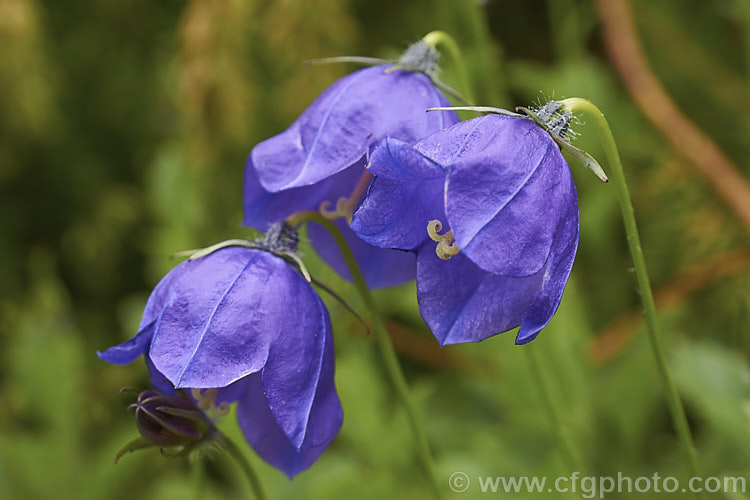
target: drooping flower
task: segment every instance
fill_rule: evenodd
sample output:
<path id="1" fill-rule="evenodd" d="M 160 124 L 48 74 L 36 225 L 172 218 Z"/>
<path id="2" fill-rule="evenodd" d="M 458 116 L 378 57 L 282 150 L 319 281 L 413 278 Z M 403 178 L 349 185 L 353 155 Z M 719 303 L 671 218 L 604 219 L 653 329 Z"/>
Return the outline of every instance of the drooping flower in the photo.
<path id="1" fill-rule="evenodd" d="M 436 132 L 413 146 L 392 138 L 385 139 L 371 157 L 369 171 L 375 176 L 366 198 L 353 218 L 352 229 L 364 240 L 381 247 L 411 250 L 417 254 L 417 287 L 420 312 L 441 345 L 478 341 L 519 326 L 516 344 L 531 342 L 550 320 L 558 306 L 576 254 L 579 233 L 577 195 L 569 168 L 552 136 L 543 128 L 527 118 L 498 115 L 488 115 L 459 123 L 446 130 Z"/>
<path id="2" fill-rule="evenodd" d="M 156 287 L 148 300 L 137 335 L 129 341 L 98 354 L 101 359 L 116 364 L 127 364 L 144 354 L 155 387 L 166 393 L 179 389 L 217 389 L 216 402 L 237 402 L 237 417 L 246 439 L 261 457 L 291 477 L 309 467 L 333 440 L 342 425 L 343 413 L 334 384 L 333 343 L 329 315 L 321 299 L 297 269 L 282 257 L 265 249 L 229 246 L 199 258 L 183 262 L 166 275 Z"/>
<path id="3" fill-rule="evenodd" d="M 359 70 L 340 79 L 323 92 L 297 119 L 287 130 L 257 145 L 247 159 L 244 186 L 244 224 L 262 231 L 298 210 L 317 210 L 325 201 L 335 207 L 341 199 L 347 199 L 341 215 L 350 217 L 358 205 L 369 178 L 364 168 L 367 158 L 380 141 L 387 136 L 412 144 L 423 137 L 456 123 L 458 119 L 454 112 L 425 113 L 427 108 L 450 105 L 431 80 L 437 68 L 437 50 L 423 42 L 417 42 L 406 52 L 397 65 L 380 65 Z M 377 248 L 362 242 L 349 228 L 345 218 L 337 221 L 354 252 L 370 287 L 379 287 L 399 284 L 414 278 L 414 254 Z M 350 280 L 349 272 L 328 233 L 313 227 L 308 235 L 317 252 L 343 276 Z"/>

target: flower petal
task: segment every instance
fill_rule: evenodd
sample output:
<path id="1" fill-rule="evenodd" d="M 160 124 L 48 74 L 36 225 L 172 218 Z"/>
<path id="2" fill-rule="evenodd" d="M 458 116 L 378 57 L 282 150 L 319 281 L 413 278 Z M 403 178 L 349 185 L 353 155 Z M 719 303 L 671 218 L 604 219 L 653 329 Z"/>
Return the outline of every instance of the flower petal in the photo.
<path id="1" fill-rule="evenodd" d="M 441 345 L 480 341 L 518 326 L 526 309 L 538 293 L 543 278 L 542 273 L 522 278 L 516 278 L 488 273 L 472 263 L 470 259 L 461 253 L 446 261 L 438 258 L 434 251 L 434 243 L 427 242 L 418 252 L 417 263 L 417 290 L 420 313 Z"/>
<path id="2" fill-rule="evenodd" d="M 296 328 L 308 312 L 291 306 L 300 292 L 299 280 L 309 287 L 296 270 L 282 259 L 262 250 L 239 247 L 227 247 L 199 259 L 187 262 L 172 284 L 172 298 L 157 321 L 149 355 L 157 370 L 164 374 L 177 388 L 199 388 L 222 387 L 250 373 L 256 372 L 264 366 L 271 343 L 280 335 Z"/>
<path id="3" fill-rule="evenodd" d="M 305 285 L 307 293 L 300 293 L 294 305 L 306 312 L 297 328 L 286 332 L 275 340 L 271 346 L 266 365 L 262 371 L 263 388 L 272 412 L 282 431 L 296 449 L 300 449 L 306 438 L 313 404 L 319 390 L 326 391 L 333 390 L 333 344 L 329 314 L 321 300 L 313 289 L 302 280 L 301 286 Z"/>
<path id="4" fill-rule="evenodd" d="M 475 265 L 463 252 L 446 261 L 439 260 L 434 252 L 434 244 L 427 242 L 418 250 L 417 265 L 417 287 L 420 312 L 441 345 L 480 341 L 493 335 L 522 325 L 516 337 L 516 344 L 522 344 L 532 341 L 548 323 L 558 307 L 573 264 L 578 244 L 579 222 L 577 195 L 569 170 L 561 182 L 569 185 L 566 202 L 561 206 L 562 217 L 554 233 L 554 238 L 548 258 L 541 270 L 533 275 L 519 278 L 490 273 Z"/>
<path id="5" fill-rule="evenodd" d="M 570 179 L 572 190 L 565 214 L 557 228 L 551 250 L 549 260 L 545 267 L 545 272 L 542 288 L 524 314 L 519 332 L 516 338 L 516 344 L 523 344 L 531 341 L 538 335 L 539 331 L 547 325 L 559 306 L 565 286 L 571 271 L 577 250 L 579 237 L 579 216 L 576 190 Z"/>
<path id="6" fill-rule="evenodd" d="M 140 330 L 133 338 L 121 344 L 109 348 L 103 352 L 97 352 L 97 356 L 104 361 L 114 364 L 122 365 L 130 363 L 148 351 L 148 347 L 153 337 L 153 323 L 145 328 Z"/>
<path id="7" fill-rule="evenodd" d="M 237 412 L 238 421 L 245 437 L 259 456 L 291 478 L 311 466 L 335 438 L 343 422 L 343 413 L 338 396 L 333 385 L 333 359 L 326 358 L 319 378 L 321 382 L 317 389 L 309 415 L 304 439 L 299 447 L 294 446 L 290 440 L 283 432 L 269 406 L 269 402 L 265 395 L 260 374 L 252 374 L 238 382 L 244 385 L 244 389 L 238 399 Z"/>
<path id="8" fill-rule="evenodd" d="M 415 256 L 411 253 L 398 250 L 379 248 L 369 244 L 359 238 L 356 234 L 346 223 L 345 219 L 339 219 L 334 222 L 342 233 L 357 261 L 367 283 L 370 288 L 377 288 L 395 286 L 413 280 L 416 274 Z M 310 224 L 308 228 L 308 236 L 316 252 L 340 275 L 351 282 L 351 275 L 336 242 L 326 229 L 316 224 Z"/>
<path id="9" fill-rule="evenodd" d="M 152 292 L 147 301 L 137 334 L 129 340 L 121 344 L 109 348 L 103 352 L 96 352 L 99 358 L 110 363 L 122 365 L 130 363 L 143 354 L 147 353 L 153 337 L 155 323 L 169 299 L 171 292 L 171 284 L 180 273 L 185 264 L 184 261 L 161 279 Z"/>
<path id="10" fill-rule="evenodd" d="M 377 144 L 387 135 L 412 143 L 434 131 L 455 123 L 457 118 L 454 112 L 425 113 L 426 108 L 450 105 L 426 76 L 420 73 L 399 70 L 385 73 L 389 66 L 384 65 L 362 69 L 340 79 L 323 92 L 287 130 L 257 145 L 251 154 L 261 185 L 268 191 L 274 192 L 316 183 L 348 167 L 369 153 L 372 145 Z"/>
<path id="11" fill-rule="evenodd" d="M 266 231 L 273 223 L 283 220 L 293 213 L 304 210 L 318 210 L 323 201 L 331 201 L 331 207 L 335 207 L 337 200 L 341 197 L 349 197 L 364 172 L 364 157 L 348 168 L 313 185 L 289 189 L 274 193 L 265 190 L 261 185 L 251 155 L 247 160 L 245 172 L 243 197 L 244 209 L 244 216 L 243 225 L 255 228 L 261 231 Z"/>
<path id="12" fill-rule="evenodd" d="M 180 275 L 187 262 L 182 262 L 174 268 L 157 283 L 150 295 L 146 304 L 139 327 L 139 331 L 143 329 L 150 324 L 155 322 L 170 299 L 173 292 L 172 288 L 172 284 L 176 278 Z"/>
<path id="13" fill-rule="evenodd" d="M 529 120 L 495 115 L 482 118 L 474 132 L 475 138 L 451 165 L 446 186 L 446 211 L 449 224 L 460 250 L 480 267 L 490 272 L 518 277 L 535 275 L 546 263 L 570 185 L 565 179 L 570 177 L 569 169 L 557 146 L 545 131 Z"/>
<path id="14" fill-rule="evenodd" d="M 364 158 L 351 167 L 314 185 L 286 190 L 276 193 L 265 191 L 257 181 L 257 175 L 250 159 L 246 168 L 244 200 L 245 204 L 245 217 L 243 224 L 262 230 L 267 230 L 272 223 L 283 219 L 295 212 L 302 210 L 317 210 L 323 201 L 329 201 L 331 208 L 335 207 L 339 198 L 349 197 L 364 172 Z M 365 243 L 352 232 L 342 218 L 336 222 L 350 245 L 370 287 L 375 288 L 397 285 L 413 279 L 415 263 L 413 256 L 406 256 L 401 252 L 379 249 Z M 348 269 L 335 242 L 325 229 L 311 224 L 307 233 L 318 254 L 346 279 L 351 279 Z"/>
<path id="15" fill-rule="evenodd" d="M 438 163 L 426 156 L 407 142 L 388 137 L 380 143 L 371 156 L 367 168 L 374 176 L 381 176 L 395 181 L 410 182 L 420 182 L 433 179 L 442 179 L 446 173 L 445 169 Z"/>
<path id="16" fill-rule="evenodd" d="M 421 244 L 427 237 L 427 222 L 433 219 L 444 219 L 443 196 L 445 180 L 445 172 L 441 166 L 423 155 L 403 141 L 386 138 L 371 156 L 368 170 L 376 176 L 372 182 L 365 198 L 353 218 L 351 227 L 364 241 L 380 247 L 412 250 Z"/>
<path id="17" fill-rule="evenodd" d="M 234 403 L 241 399 L 241 397 L 245 389 L 246 382 L 251 378 L 255 378 L 260 377 L 260 373 L 255 373 L 242 378 L 224 387 L 218 389 L 215 401 L 217 405 L 223 403 Z"/>
<path id="18" fill-rule="evenodd" d="M 146 352 L 145 354 L 145 361 L 150 377 L 152 387 L 162 394 L 167 395 L 176 395 L 177 393 L 170 381 L 160 372 L 156 368 Z"/>

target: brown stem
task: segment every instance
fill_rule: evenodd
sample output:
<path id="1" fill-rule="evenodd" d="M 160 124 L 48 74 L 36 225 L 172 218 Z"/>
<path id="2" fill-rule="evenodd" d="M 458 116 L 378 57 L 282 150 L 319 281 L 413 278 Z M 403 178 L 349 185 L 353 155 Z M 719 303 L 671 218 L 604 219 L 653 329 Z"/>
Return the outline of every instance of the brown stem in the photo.
<path id="1" fill-rule="evenodd" d="M 630 7 L 627 0 L 595 0 L 602 26 L 603 35 L 612 60 L 632 97 L 642 111 L 655 126 L 692 164 L 711 184 L 716 192 L 733 211 L 748 231 L 750 231 L 750 185 L 737 168 L 718 146 L 680 111 L 652 72 L 638 39 Z"/>
<path id="2" fill-rule="evenodd" d="M 750 246 L 741 249 L 719 254 L 688 268 L 680 273 L 666 285 L 657 290 L 654 295 L 655 301 L 658 308 L 673 306 L 682 303 L 691 294 L 721 279 L 750 271 Z M 597 364 L 602 364 L 608 361 L 620 353 L 634 337 L 636 327 L 642 319 L 642 314 L 640 308 L 636 308 L 627 312 L 613 321 L 605 330 L 592 341 L 591 348 L 592 357 Z"/>
<path id="3" fill-rule="evenodd" d="M 368 170 L 364 170 L 361 176 L 353 190 L 349 198 L 349 204 L 352 210 L 357 207 L 359 201 L 373 176 Z"/>

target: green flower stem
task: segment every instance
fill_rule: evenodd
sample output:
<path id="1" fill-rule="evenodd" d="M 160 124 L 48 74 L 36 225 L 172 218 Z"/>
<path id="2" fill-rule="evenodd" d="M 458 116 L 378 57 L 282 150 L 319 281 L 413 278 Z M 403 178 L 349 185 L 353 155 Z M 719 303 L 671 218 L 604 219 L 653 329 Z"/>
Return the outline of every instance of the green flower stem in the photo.
<path id="1" fill-rule="evenodd" d="M 560 451 L 566 464 L 570 467 L 572 472 L 578 471 L 582 473 L 586 471 L 581 460 L 581 456 L 570 437 L 568 430 L 563 421 L 562 414 L 556 404 L 547 374 L 534 345 L 531 345 L 524 348 L 530 360 L 531 368 L 541 392 L 542 398 L 546 407 L 549 418 L 553 423 L 559 444 Z"/>
<path id="2" fill-rule="evenodd" d="M 266 496 L 260 481 L 259 477 L 252 467 L 247 459 L 239 448 L 235 443 L 222 433 L 220 433 L 220 441 L 222 448 L 226 450 L 233 458 L 241 468 L 249 483 L 254 496 L 256 500 L 266 500 Z"/>
<path id="3" fill-rule="evenodd" d="M 381 353 L 387 373 L 406 412 L 416 444 L 418 453 L 436 498 L 442 498 L 442 493 L 436 473 L 428 441 L 421 425 L 417 410 L 411 399 L 405 377 L 376 304 L 354 257 L 342 234 L 334 223 L 315 211 L 303 211 L 292 215 L 287 219 L 287 223 L 294 226 L 307 222 L 314 222 L 321 225 L 328 230 L 336 242 L 342 254 L 364 303 L 371 316 L 376 342 Z"/>
<path id="4" fill-rule="evenodd" d="M 463 60 L 460 49 L 454 38 L 444 31 L 437 30 L 429 33 L 422 38 L 422 41 L 433 47 L 443 46 L 450 54 L 452 60 L 456 68 L 466 99 L 472 103 L 475 102 L 471 86 L 469 82 L 468 75 Z"/>
<path id="5" fill-rule="evenodd" d="M 201 459 L 203 457 L 195 456 L 189 456 L 192 474 L 191 483 L 191 487 L 194 500 L 199 500 L 205 498 L 206 493 L 205 490 L 205 474 L 204 465 Z"/>
<path id="6" fill-rule="evenodd" d="M 654 300 L 645 262 L 642 251 L 631 199 L 627 186 L 621 161 L 613 135 L 606 119 L 598 107 L 586 99 L 570 98 L 561 101 L 566 109 L 572 112 L 579 111 L 592 118 L 597 128 L 609 164 L 625 226 L 628 243 L 636 274 L 650 342 L 666 392 L 666 397 L 675 428 L 683 447 L 692 476 L 701 476 L 697 455 L 681 400 L 670 373 L 657 327 Z"/>

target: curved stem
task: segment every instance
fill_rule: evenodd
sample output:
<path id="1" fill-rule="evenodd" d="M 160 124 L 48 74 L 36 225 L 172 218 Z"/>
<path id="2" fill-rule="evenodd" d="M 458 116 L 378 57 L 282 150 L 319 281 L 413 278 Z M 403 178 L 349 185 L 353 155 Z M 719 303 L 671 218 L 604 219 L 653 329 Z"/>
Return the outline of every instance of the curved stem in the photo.
<path id="1" fill-rule="evenodd" d="M 609 163 L 625 227 L 629 249 L 631 254 L 640 291 L 641 300 L 645 316 L 650 344 L 665 388 L 667 401 L 675 428 L 684 450 L 692 476 L 701 476 L 697 455 L 690 431 L 684 408 L 670 373 L 657 327 L 655 306 L 651 287 L 641 246 L 631 199 L 627 186 L 621 161 L 613 135 L 606 119 L 598 107 L 586 99 L 572 98 L 561 101 L 566 108 L 572 112 L 579 111 L 592 118 L 596 125 L 603 148 Z"/>
<path id="2" fill-rule="evenodd" d="M 581 455 L 576 448 L 571 439 L 567 429 L 563 422 L 561 413 L 555 402 L 548 378 L 536 351 L 535 346 L 531 345 L 524 349 L 528 354 L 531 364 L 531 370 L 536 378 L 550 419 L 553 423 L 559 444 L 559 448 L 565 462 L 572 468 L 571 471 L 585 472 L 581 459 Z"/>
<path id="3" fill-rule="evenodd" d="M 678 152 L 682 153 L 691 165 L 709 181 L 716 193 L 734 212 L 746 230 L 750 232 L 750 184 L 743 173 L 709 135 L 705 133 L 682 112 L 652 70 L 639 40 L 631 6 L 627 0 L 595 0 L 594 4 L 601 20 L 601 32 L 614 64 L 634 101 L 645 115 Z M 742 98 L 744 103 L 748 97 L 746 93 Z M 669 36 L 662 32 L 665 38 Z"/>
<path id="4" fill-rule="evenodd" d="M 223 448 L 231 455 L 241 468 L 249 483 L 252 491 L 256 500 L 266 500 L 266 496 L 261 484 L 259 477 L 250 464 L 240 449 L 225 434 L 221 433 L 221 443 Z"/>
<path id="5" fill-rule="evenodd" d="M 372 319 L 376 342 L 381 353 L 387 373 L 406 412 L 417 446 L 417 451 L 429 480 L 436 498 L 443 498 L 436 474 L 428 441 L 421 425 L 417 410 L 411 399 L 405 377 L 376 304 L 356 261 L 349 247 L 341 233 L 334 223 L 315 211 L 303 211 L 292 215 L 286 221 L 289 225 L 296 226 L 306 222 L 314 222 L 321 225 L 327 229 L 336 242 L 341 252 L 351 274 L 355 285 Z"/>
<path id="6" fill-rule="evenodd" d="M 471 86 L 470 85 L 467 71 L 463 61 L 460 49 L 454 38 L 444 31 L 437 30 L 429 33 L 422 38 L 422 41 L 433 47 L 444 46 L 449 53 L 458 73 L 461 84 L 463 88 L 466 99 L 472 103 L 475 102 Z"/>

